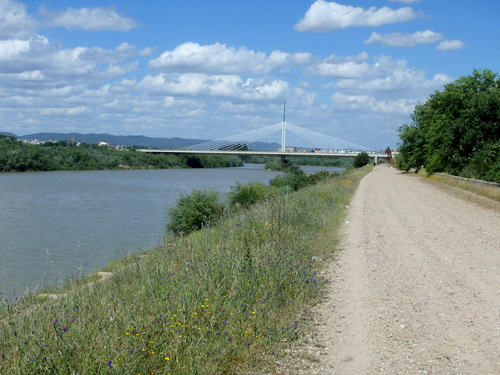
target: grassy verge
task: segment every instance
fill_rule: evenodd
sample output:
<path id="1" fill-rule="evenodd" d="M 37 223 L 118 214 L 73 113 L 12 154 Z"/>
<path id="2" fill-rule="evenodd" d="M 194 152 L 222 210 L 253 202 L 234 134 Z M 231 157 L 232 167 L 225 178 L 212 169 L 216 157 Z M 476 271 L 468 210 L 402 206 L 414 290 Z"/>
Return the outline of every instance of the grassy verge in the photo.
<path id="1" fill-rule="evenodd" d="M 490 209 L 492 209 L 500 212 L 500 189 L 498 186 L 483 184 L 479 184 L 473 181 L 467 180 L 459 180 L 443 175 L 434 174 L 430 175 L 424 170 L 420 170 L 418 174 L 421 177 L 425 178 L 426 181 L 461 198 Z"/>
<path id="2" fill-rule="evenodd" d="M 484 184 L 478 183 L 473 180 L 469 180 L 465 179 L 459 180 L 443 175 L 432 174 L 434 175 L 428 176 L 429 180 L 430 179 L 447 185 L 453 187 L 486 197 L 500 202 L 500 187 L 493 185 Z"/>
<path id="3" fill-rule="evenodd" d="M 371 169 L 362 168 L 287 195 L 280 196 L 231 214 L 215 226 L 201 230 L 185 237 L 168 237 L 161 247 L 139 254 L 134 254 L 110 264 L 101 273 L 80 278 L 60 288 L 29 296 L 13 305 L 5 302 L 0 311 L 0 373 L 17 374 L 100 374 L 113 373 L 142 374 L 234 374 L 250 367 L 262 366 L 264 354 L 268 357 L 283 343 L 294 341 L 308 329 L 303 317 L 304 311 L 321 297 L 325 281 L 318 274 L 322 259 L 328 258 L 336 249 L 337 231 L 344 217 L 345 209 L 360 180 Z"/>

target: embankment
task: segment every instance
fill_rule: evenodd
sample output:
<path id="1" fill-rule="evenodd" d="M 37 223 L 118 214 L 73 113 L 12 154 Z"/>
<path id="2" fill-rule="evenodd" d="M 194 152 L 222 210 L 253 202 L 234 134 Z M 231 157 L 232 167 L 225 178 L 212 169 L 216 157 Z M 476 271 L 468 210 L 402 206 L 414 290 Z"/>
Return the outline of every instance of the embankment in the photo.
<path id="1" fill-rule="evenodd" d="M 249 368 L 264 368 L 282 346 L 295 341 L 309 329 L 310 309 L 323 295 L 326 281 L 318 271 L 335 250 L 338 243 L 338 229 L 342 223 L 347 205 L 362 176 L 369 172 L 368 168 L 349 172 L 292 194 L 277 197 L 226 217 L 219 224 L 184 237 L 166 239 L 162 246 L 144 253 L 131 255 L 105 267 L 107 278 L 100 279 L 95 275 L 68 282 L 64 287 L 29 296 L 15 305 L 5 304 L 0 311 L 0 373 L 18 374 L 97 373 L 237 373 Z"/>

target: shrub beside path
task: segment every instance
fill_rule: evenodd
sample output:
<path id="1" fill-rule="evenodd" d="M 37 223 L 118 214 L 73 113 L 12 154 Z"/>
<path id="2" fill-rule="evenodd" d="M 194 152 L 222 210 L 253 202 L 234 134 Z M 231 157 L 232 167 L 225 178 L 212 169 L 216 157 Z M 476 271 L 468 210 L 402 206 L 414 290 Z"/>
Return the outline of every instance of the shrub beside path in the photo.
<path id="1" fill-rule="evenodd" d="M 314 338 L 310 348 L 318 359 L 317 369 L 309 373 L 349 374 L 500 374 L 500 213 L 473 204 L 439 189 L 421 179 L 385 166 L 379 166 L 362 180 L 352 201 L 343 231 L 343 247 L 326 272 L 332 283 L 327 299 L 318 309 L 318 336 Z"/>

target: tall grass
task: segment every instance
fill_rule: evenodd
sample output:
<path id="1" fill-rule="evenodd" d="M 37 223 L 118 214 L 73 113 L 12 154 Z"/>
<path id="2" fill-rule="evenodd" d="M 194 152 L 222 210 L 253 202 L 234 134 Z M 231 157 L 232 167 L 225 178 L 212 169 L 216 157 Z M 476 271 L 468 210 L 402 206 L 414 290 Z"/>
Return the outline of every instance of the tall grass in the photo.
<path id="1" fill-rule="evenodd" d="M 235 374 L 249 367 L 261 365 L 264 354 L 271 355 L 278 345 L 295 340 L 302 335 L 307 326 L 301 317 L 304 311 L 321 297 L 324 281 L 318 273 L 320 262 L 334 252 L 337 233 L 345 208 L 360 179 L 369 169 L 356 170 L 302 190 L 254 205 L 246 210 L 233 213 L 213 227 L 200 230 L 184 237 L 168 236 L 160 247 L 143 253 L 130 255 L 109 265 L 100 273 L 70 281 L 65 286 L 27 296 L 13 304 L 4 301 L 0 314 L 0 374 L 113 374 Z"/>
<path id="2" fill-rule="evenodd" d="M 451 176 L 447 176 L 443 174 L 433 174 L 428 176 L 429 179 L 463 190 L 485 197 L 490 198 L 496 201 L 500 202 L 500 186 L 491 184 L 480 183 L 475 180 L 465 179 L 458 179 Z"/>

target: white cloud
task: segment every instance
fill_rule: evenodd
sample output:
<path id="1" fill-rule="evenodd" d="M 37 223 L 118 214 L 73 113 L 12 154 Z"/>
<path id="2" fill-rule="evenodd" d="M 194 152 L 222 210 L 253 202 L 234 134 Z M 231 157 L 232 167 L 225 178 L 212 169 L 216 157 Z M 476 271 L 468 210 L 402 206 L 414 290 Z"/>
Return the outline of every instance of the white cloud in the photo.
<path id="1" fill-rule="evenodd" d="M 199 45 L 198 43 L 188 42 L 177 46 L 173 51 L 165 51 L 157 58 L 150 61 L 149 66 L 152 70 L 164 72 L 182 72 L 203 73 L 226 74 L 267 74 L 276 67 L 288 64 L 294 64 L 298 65 L 308 63 L 311 54 L 305 53 L 290 54 L 275 50 L 268 56 L 263 52 L 256 52 L 243 47 L 238 49 L 226 46 L 225 44 L 217 43 L 210 45 Z"/>
<path id="2" fill-rule="evenodd" d="M 295 25 L 295 29 L 299 31 L 315 31 L 324 32 L 336 29 L 342 29 L 357 26 L 380 26 L 386 24 L 401 22 L 405 22 L 416 18 L 418 14 L 411 7 L 404 7 L 396 10 L 386 7 L 378 9 L 374 7 L 367 9 L 339 4 L 334 2 L 327 2 L 323 0 L 318 0 L 311 5 L 303 18 Z"/>
<path id="3" fill-rule="evenodd" d="M 31 35 L 29 39 L 21 40 L 17 39 L 5 40 L 0 40 L 0 74 L 21 74 L 18 78 L 25 81 L 36 76 L 39 81 L 41 76 L 46 78 L 45 85 L 60 85 L 59 80 L 75 81 L 81 79 L 85 79 L 89 85 L 97 83 L 103 79 L 121 75 L 137 69 L 139 63 L 126 61 L 139 55 L 136 48 L 126 43 L 121 44 L 113 50 L 108 50 L 98 47 L 78 47 L 64 50 L 58 43 L 50 43 L 46 37 L 39 35 Z"/>
<path id="4" fill-rule="evenodd" d="M 70 7 L 65 11 L 54 12 L 50 11 L 45 8 L 40 8 L 40 13 L 45 17 L 45 21 L 49 26 L 56 27 L 64 27 L 68 29 L 79 29 L 89 31 L 100 31 L 104 30 L 123 31 L 127 31 L 137 26 L 135 22 L 130 18 L 123 17 L 117 13 L 115 7 L 79 8 L 79 9 Z"/>
<path id="5" fill-rule="evenodd" d="M 30 40 L 0 40 L 0 61 L 9 61 L 17 57 L 21 54 L 29 50 L 30 46 Z"/>
<path id="6" fill-rule="evenodd" d="M 184 95 L 214 97 L 226 97 L 235 99 L 256 100 L 269 100 L 274 99 L 283 95 L 284 91 L 288 89 L 288 83 L 283 81 L 273 80 L 255 79 L 251 78 L 244 81 L 237 75 L 212 75 L 200 73 L 161 73 L 155 76 L 148 75 L 138 84 L 140 88 L 154 95 Z"/>
<path id="7" fill-rule="evenodd" d="M 431 80 L 425 79 L 425 71 L 420 71 L 412 70 L 404 66 L 401 66 L 392 70 L 387 69 L 383 75 L 369 79 L 343 79 L 336 83 L 336 88 L 346 92 L 359 94 L 364 93 L 375 93 L 393 96 L 416 96 L 420 97 L 440 88 L 452 79 L 445 75 L 437 75 Z"/>
<path id="8" fill-rule="evenodd" d="M 305 65 L 310 63 L 312 59 L 312 54 L 310 53 L 297 53 L 290 55 L 289 58 L 294 64 L 299 65 Z"/>
<path id="9" fill-rule="evenodd" d="M 347 95 L 337 92 L 331 98 L 334 107 L 341 108 L 344 110 L 382 113 L 391 114 L 397 113 L 402 114 L 409 114 L 413 112 L 414 108 L 418 101 L 410 98 L 400 98 L 393 100 L 381 100 L 369 95 Z"/>
<path id="10" fill-rule="evenodd" d="M 439 44 L 436 48 L 438 50 L 444 52 L 448 52 L 456 50 L 465 48 L 466 44 L 462 41 L 458 40 L 454 40 L 450 41 L 444 41 Z"/>
<path id="11" fill-rule="evenodd" d="M 38 70 L 34 71 L 26 71 L 19 74 L 18 76 L 20 80 L 24 80 L 35 81 L 44 80 L 45 78 L 42 72 Z"/>
<path id="12" fill-rule="evenodd" d="M 351 64 L 355 62 L 364 69 L 353 69 L 351 72 L 357 72 L 361 74 L 342 77 L 338 80 L 323 86 L 324 90 L 332 91 L 331 100 L 336 111 L 368 115 L 372 114 L 399 115 L 409 115 L 413 110 L 415 105 L 424 100 L 432 91 L 440 89 L 453 78 L 443 74 L 438 74 L 428 80 L 424 71 L 409 69 L 405 60 L 395 60 L 388 56 L 379 56 L 369 62 L 368 55 L 364 54 L 357 59 L 351 58 Z M 341 66 L 346 68 L 350 65 L 344 62 Z M 343 58 L 337 58 L 340 62 Z"/>
<path id="13" fill-rule="evenodd" d="M 139 51 L 139 55 L 144 56 L 151 56 L 153 53 L 155 49 L 155 47 L 148 47 L 144 49 Z"/>
<path id="14" fill-rule="evenodd" d="M 89 111 L 90 109 L 84 106 L 79 106 L 81 107 L 59 108 L 53 108 L 55 107 L 49 108 L 44 108 L 41 110 L 41 114 L 48 116 L 77 116 Z"/>
<path id="15" fill-rule="evenodd" d="M 372 68 L 367 61 L 368 55 L 365 51 L 356 56 L 342 56 L 332 55 L 320 62 L 315 66 L 309 69 L 313 74 L 328 77 L 344 78 L 355 77 L 365 77 L 372 74 Z"/>
<path id="16" fill-rule="evenodd" d="M 14 39 L 27 37 L 37 28 L 37 23 L 31 16 L 27 15 L 25 5 L 19 2 L 11 0 L 0 0 L 0 39 L 5 39 L 14 38 Z"/>
<path id="17" fill-rule="evenodd" d="M 412 34 L 392 33 L 383 35 L 373 32 L 370 38 L 363 43 L 368 44 L 375 43 L 377 42 L 387 46 L 404 47 L 410 47 L 415 46 L 421 44 L 427 44 L 434 43 L 444 38 L 443 34 L 428 30 L 423 31 L 419 31 Z"/>

